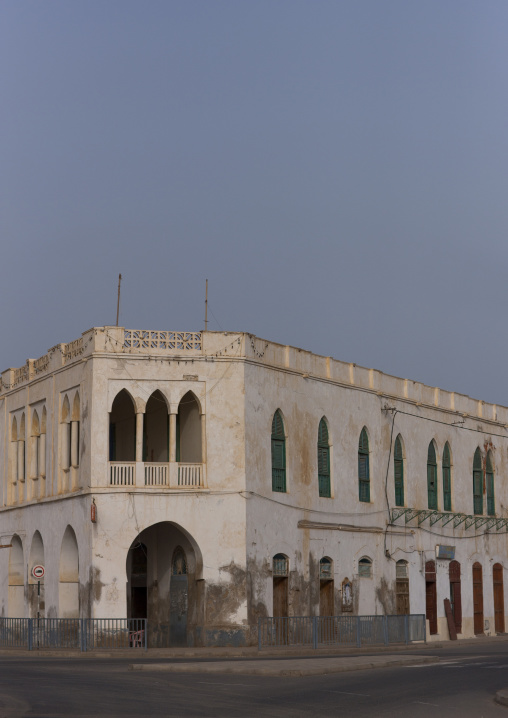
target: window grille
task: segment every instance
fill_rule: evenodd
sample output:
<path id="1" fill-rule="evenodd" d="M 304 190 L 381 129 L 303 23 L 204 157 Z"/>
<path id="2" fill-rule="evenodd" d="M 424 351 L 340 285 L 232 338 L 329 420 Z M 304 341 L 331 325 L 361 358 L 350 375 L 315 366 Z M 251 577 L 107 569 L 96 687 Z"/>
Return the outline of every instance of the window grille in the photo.
<path id="1" fill-rule="evenodd" d="M 363 558 L 359 560 L 358 569 L 358 573 L 359 577 L 363 577 L 364 578 L 372 576 L 372 561 L 367 558 Z"/>
<path id="2" fill-rule="evenodd" d="M 400 434 L 396 439 L 394 449 L 394 472 L 395 494 L 395 502 L 396 506 L 404 506 L 404 470 L 402 448 Z"/>
<path id="3" fill-rule="evenodd" d="M 428 448 L 427 472 L 428 504 L 428 508 L 436 511 L 438 507 L 437 492 L 437 463 L 435 449 L 433 441 L 431 441 Z"/>
<path id="4" fill-rule="evenodd" d="M 287 577 L 289 572 L 288 567 L 288 561 L 287 557 L 282 554 L 278 554 L 273 557 L 273 576 L 282 577 Z"/>
<path id="5" fill-rule="evenodd" d="M 272 423 L 271 448 L 272 472 L 272 491 L 286 493 L 286 459 L 284 426 L 282 416 L 279 410 L 276 410 Z"/>
<path id="6" fill-rule="evenodd" d="M 358 454 L 358 467 L 359 489 L 359 500 L 363 502 L 370 502 L 370 481 L 369 458 L 369 446 L 366 428 L 364 426 L 360 436 Z"/>
<path id="7" fill-rule="evenodd" d="M 474 515 L 483 515 L 483 480 L 482 461 L 481 452 L 478 447 L 475 452 L 473 466 L 473 488 L 474 510 Z"/>
<path id="8" fill-rule="evenodd" d="M 404 579 L 408 577 L 408 566 L 407 562 L 403 560 L 399 560 L 396 565 L 396 578 L 399 579 Z"/>
<path id="9" fill-rule="evenodd" d="M 333 564 L 330 558 L 325 557 L 320 560 L 320 579 L 325 580 L 331 580 L 333 577 Z"/>
<path id="10" fill-rule="evenodd" d="M 318 473 L 319 495 L 321 497 L 331 498 L 330 454 L 329 440 L 327 424 L 324 418 L 322 418 L 319 425 L 318 436 Z"/>

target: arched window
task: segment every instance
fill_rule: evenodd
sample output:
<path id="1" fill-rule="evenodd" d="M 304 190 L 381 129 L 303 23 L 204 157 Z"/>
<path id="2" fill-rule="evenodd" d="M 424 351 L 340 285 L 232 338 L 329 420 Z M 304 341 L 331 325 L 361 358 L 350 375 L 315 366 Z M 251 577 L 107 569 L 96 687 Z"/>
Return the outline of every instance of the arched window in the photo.
<path id="1" fill-rule="evenodd" d="M 330 498 L 331 494 L 330 467 L 330 454 L 328 430 L 326 422 L 324 418 L 322 418 L 319 425 L 318 434 L 318 445 L 317 449 L 318 457 L 318 472 L 319 496 Z"/>
<path id="2" fill-rule="evenodd" d="M 451 465 L 450 450 L 448 442 L 446 442 L 443 452 L 442 464 L 443 486 L 443 507 L 444 511 L 452 511 L 451 490 Z"/>
<path id="3" fill-rule="evenodd" d="M 434 442 L 431 441 L 428 448 L 427 471 L 428 502 L 428 508 L 430 509 L 437 510 L 438 506 L 437 491 L 437 463 Z"/>
<path id="4" fill-rule="evenodd" d="M 395 441 L 394 450 L 394 472 L 395 494 L 395 506 L 404 506 L 404 472 L 403 457 L 401 437 L 398 435 Z"/>
<path id="5" fill-rule="evenodd" d="M 286 492 L 286 459 L 284 426 L 282 416 L 280 410 L 277 410 L 274 415 L 272 423 L 271 446 L 272 474 L 272 491 L 277 492 Z"/>
<path id="6" fill-rule="evenodd" d="M 358 468 L 359 490 L 359 500 L 363 502 L 370 502 L 370 481 L 369 458 L 369 445 L 367 431 L 365 427 L 362 430 L 359 441 L 358 456 Z"/>
<path id="7" fill-rule="evenodd" d="M 495 507 L 494 484 L 494 474 L 491 451 L 489 450 L 487 454 L 486 461 L 486 482 L 487 504 L 487 514 L 491 516 L 495 515 Z"/>
<path id="8" fill-rule="evenodd" d="M 364 557 L 359 560 L 358 565 L 358 573 L 359 577 L 368 578 L 372 577 L 372 561 L 369 557 Z"/>
<path id="9" fill-rule="evenodd" d="M 474 510 L 475 515 L 483 515 L 483 491 L 482 460 L 480 448 L 479 447 L 475 450 L 473 465 L 473 488 Z"/>

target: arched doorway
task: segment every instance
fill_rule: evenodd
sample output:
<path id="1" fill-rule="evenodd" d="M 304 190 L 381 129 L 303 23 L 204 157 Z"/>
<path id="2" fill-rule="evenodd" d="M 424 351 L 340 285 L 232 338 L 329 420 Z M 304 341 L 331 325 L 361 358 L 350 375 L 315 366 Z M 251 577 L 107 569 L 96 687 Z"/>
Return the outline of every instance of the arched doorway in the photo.
<path id="1" fill-rule="evenodd" d="M 462 633 L 462 619 L 461 596 L 461 572 L 460 563 L 455 560 L 451 560 L 449 568 L 450 594 L 450 601 L 452 613 L 454 617 L 454 623 L 457 634 Z"/>
<path id="2" fill-rule="evenodd" d="M 333 567 L 333 562 L 329 557 L 325 557 L 320 560 L 319 568 L 320 580 L 320 616 L 331 616 L 335 615 L 334 606 L 334 590 Z"/>
<path id="3" fill-rule="evenodd" d="M 437 607 L 436 573 L 436 566 L 435 561 L 431 560 L 426 562 L 425 567 L 426 595 L 426 617 L 429 622 L 429 628 L 430 634 L 438 634 Z"/>
<path id="4" fill-rule="evenodd" d="M 161 463 L 169 461 L 169 416 L 166 402 L 161 392 L 157 390 L 152 394 L 148 400 L 144 416 L 143 443 L 143 461 L 154 463 L 156 462 Z"/>
<path id="5" fill-rule="evenodd" d="M 25 613 L 24 596 L 24 573 L 23 548 L 21 540 L 18 535 L 14 535 L 11 541 L 11 545 L 9 557 L 9 575 L 8 598 L 8 613 L 9 617 L 24 617 Z"/>
<path id="6" fill-rule="evenodd" d="M 273 617 L 288 617 L 288 588 L 289 566 L 288 558 L 282 554 L 276 554 L 273 558 Z"/>
<path id="7" fill-rule="evenodd" d="M 504 633 L 505 629 L 504 606 L 503 566 L 499 563 L 493 565 L 493 581 L 494 603 L 495 627 L 496 633 Z"/>
<path id="8" fill-rule="evenodd" d="M 67 526 L 63 537 L 60 555 L 59 578 L 59 618 L 79 618 L 80 609 L 79 596 L 79 560 L 77 540 L 74 531 L 71 526 Z"/>
<path id="9" fill-rule="evenodd" d="M 474 631 L 475 635 L 483 634 L 484 632 L 483 597 L 483 590 L 482 567 L 479 562 L 475 562 L 472 569 L 473 589 L 474 624 Z"/>
<path id="10" fill-rule="evenodd" d="M 148 618 L 148 645 L 152 647 L 184 646 L 195 645 L 201 640 L 200 629 L 204 622 L 204 592 L 201 578 L 202 564 L 201 553 L 195 541 L 183 528 L 172 522 L 162 522 L 153 525 L 142 531 L 132 543 L 127 555 L 127 596 L 128 618 Z"/>
<path id="11" fill-rule="evenodd" d="M 176 458 L 178 462 L 187 463 L 202 463 L 202 449 L 201 428 L 200 409 L 198 403 L 194 394 L 189 391 L 184 395 L 179 403 L 177 421 L 177 431 Z"/>
<path id="12" fill-rule="evenodd" d="M 134 462 L 136 458 L 136 414 L 133 400 L 126 390 L 121 390 L 115 397 L 110 414 L 109 435 L 109 460 L 112 462 Z"/>
<path id="13" fill-rule="evenodd" d="M 28 568 L 28 595 L 29 613 L 31 618 L 45 617 L 44 582 L 44 578 L 38 579 L 32 575 L 32 571 L 35 566 L 44 566 L 44 548 L 42 538 L 40 532 L 36 531 L 32 539 Z"/>

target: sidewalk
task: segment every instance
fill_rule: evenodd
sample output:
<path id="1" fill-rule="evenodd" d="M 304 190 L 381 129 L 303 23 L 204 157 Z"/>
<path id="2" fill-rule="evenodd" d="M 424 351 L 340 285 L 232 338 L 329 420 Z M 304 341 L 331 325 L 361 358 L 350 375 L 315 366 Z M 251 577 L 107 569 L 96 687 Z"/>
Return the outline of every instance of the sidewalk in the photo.
<path id="1" fill-rule="evenodd" d="M 438 663 L 440 659 L 435 656 L 413 656 L 387 655 L 389 656 L 362 656 L 305 658 L 265 660 L 261 659 L 251 660 L 184 663 L 138 663 L 130 664 L 129 669 L 135 671 L 182 673 L 194 673 L 252 675 L 296 677 L 321 675 L 378 668 L 414 665 L 422 665 Z"/>
<path id="2" fill-rule="evenodd" d="M 150 648 L 146 651 L 140 648 L 111 650 L 107 649 L 99 649 L 94 651 L 82 652 L 76 649 L 46 649 L 29 651 L 22 649 L 0 649 L 0 658 L 37 658 L 44 657 L 81 659 L 114 658 L 135 661 L 158 659 L 211 659 L 246 658 L 254 659 L 310 657 L 314 658 L 334 656 L 360 656 L 364 655 L 412 653 L 423 650 L 439 653 L 440 649 L 485 643 L 496 643 L 508 641 L 508 634 L 503 636 L 481 637 L 451 641 L 420 642 L 409 644 L 395 644 L 358 647 L 354 646 L 332 646 L 315 649 L 298 647 L 266 648 L 259 651 L 257 646 L 237 648 L 227 647 Z"/>

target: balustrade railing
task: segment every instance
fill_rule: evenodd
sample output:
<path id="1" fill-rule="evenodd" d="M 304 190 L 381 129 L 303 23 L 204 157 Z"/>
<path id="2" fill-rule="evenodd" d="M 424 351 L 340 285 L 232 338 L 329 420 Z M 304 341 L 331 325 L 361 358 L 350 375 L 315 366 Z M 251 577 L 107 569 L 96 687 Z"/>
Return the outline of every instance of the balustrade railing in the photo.
<path id="1" fill-rule="evenodd" d="M 136 465 L 135 462 L 110 462 L 109 469 L 109 484 L 112 486 L 135 486 L 135 469 Z"/>
<path id="2" fill-rule="evenodd" d="M 145 486 L 165 486 L 169 485 L 168 471 L 169 465 L 166 463 L 156 463 L 152 462 L 150 463 L 144 462 L 144 472 Z"/>
<path id="3" fill-rule="evenodd" d="M 178 468 L 178 487 L 199 487 L 203 486 L 203 479 L 202 464 L 189 464 L 179 463 Z"/>

